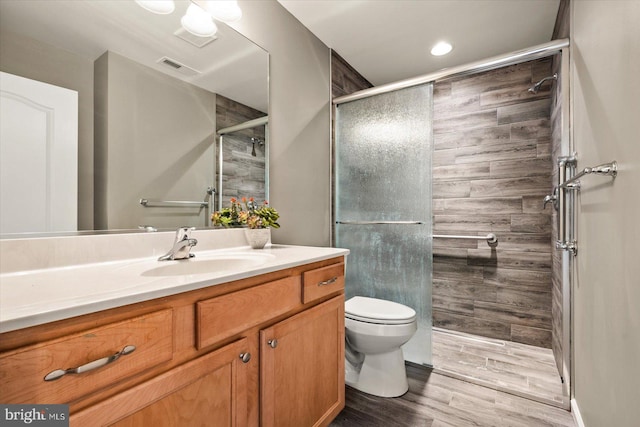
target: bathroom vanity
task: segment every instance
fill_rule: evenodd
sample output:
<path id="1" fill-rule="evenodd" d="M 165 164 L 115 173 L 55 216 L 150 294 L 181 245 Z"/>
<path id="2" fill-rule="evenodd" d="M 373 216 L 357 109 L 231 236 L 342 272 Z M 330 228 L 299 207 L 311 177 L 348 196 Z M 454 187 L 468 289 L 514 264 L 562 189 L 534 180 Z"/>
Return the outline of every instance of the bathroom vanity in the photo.
<path id="1" fill-rule="evenodd" d="M 69 404 L 71 426 L 110 425 L 127 426 L 146 425 L 327 426 L 344 406 L 344 273 L 346 250 L 275 245 L 259 252 L 243 247 L 197 252 L 193 260 L 161 262 L 149 257 L 92 264 L 3 273 L 1 277 L 2 315 L 0 342 L 0 403 Z"/>

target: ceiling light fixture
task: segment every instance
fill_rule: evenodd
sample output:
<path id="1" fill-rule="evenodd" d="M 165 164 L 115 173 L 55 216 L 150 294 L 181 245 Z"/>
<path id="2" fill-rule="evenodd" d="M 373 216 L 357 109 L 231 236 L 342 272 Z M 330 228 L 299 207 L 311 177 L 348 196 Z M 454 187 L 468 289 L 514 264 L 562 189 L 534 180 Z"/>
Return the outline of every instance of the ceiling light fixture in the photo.
<path id="1" fill-rule="evenodd" d="M 190 4 L 187 9 L 186 14 L 181 19 L 181 23 L 184 29 L 194 35 L 201 37 L 210 37 L 216 34 L 217 30 L 217 25 L 212 21 L 212 16 L 200 7 L 195 4 Z"/>
<path id="2" fill-rule="evenodd" d="M 239 20 L 242 16 L 242 12 L 236 0 L 214 0 L 200 1 L 196 2 L 192 0 L 189 5 L 185 14 L 181 19 L 182 26 L 185 30 L 194 35 L 200 37 L 211 37 L 215 35 L 217 31 L 217 27 L 213 19 L 225 22 L 233 22 Z M 135 2 L 143 8 L 151 12 L 158 14 L 171 14 L 175 9 L 175 4 L 173 0 L 135 0 Z"/>
<path id="3" fill-rule="evenodd" d="M 207 12 L 210 13 L 213 18 L 223 22 L 234 22 L 238 20 L 242 17 L 242 12 L 236 0 L 209 0 L 204 3 L 204 7 Z"/>
<path id="4" fill-rule="evenodd" d="M 440 56 L 445 55 L 452 51 L 453 46 L 449 43 L 444 41 L 441 41 L 434 45 L 431 50 L 430 53 L 435 56 Z"/>
<path id="5" fill-rule="evenodd" d="M 158 14 L 171 14 L 175 9 L 175 4 L 173 0 L 135 0 L 135 2 L 143 8 L 151 12 Z"/>

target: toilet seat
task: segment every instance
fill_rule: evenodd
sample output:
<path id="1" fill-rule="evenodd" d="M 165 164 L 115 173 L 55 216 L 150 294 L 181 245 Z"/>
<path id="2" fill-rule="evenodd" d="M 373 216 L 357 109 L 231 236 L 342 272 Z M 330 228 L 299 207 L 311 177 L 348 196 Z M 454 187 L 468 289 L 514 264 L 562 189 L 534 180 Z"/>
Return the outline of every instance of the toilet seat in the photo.
<path id="1" fill-rule="evenodd" d="M 366 297 L 357 296 L 351 298 L 345 302 L 345 317 L 354 320 L 369 323 L 385 325 L 394 325 L 411 323 L 416 320 L 416 312 L 411 308 L 401 304 L 389 301 Z"/>

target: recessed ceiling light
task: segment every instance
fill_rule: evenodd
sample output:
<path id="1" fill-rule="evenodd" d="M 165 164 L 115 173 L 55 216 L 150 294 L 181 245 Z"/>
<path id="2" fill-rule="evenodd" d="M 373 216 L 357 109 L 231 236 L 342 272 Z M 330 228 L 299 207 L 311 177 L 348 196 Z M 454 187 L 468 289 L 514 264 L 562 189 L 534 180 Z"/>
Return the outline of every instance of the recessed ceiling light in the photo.
<path id="1" fill-rule="evenodd" d="M 434 45 L 431 50 L 430 53 L 435 56 L 440 56 L 448 54 L 452 49 L 452 45 L 449 43 L 442 41 Z"/>

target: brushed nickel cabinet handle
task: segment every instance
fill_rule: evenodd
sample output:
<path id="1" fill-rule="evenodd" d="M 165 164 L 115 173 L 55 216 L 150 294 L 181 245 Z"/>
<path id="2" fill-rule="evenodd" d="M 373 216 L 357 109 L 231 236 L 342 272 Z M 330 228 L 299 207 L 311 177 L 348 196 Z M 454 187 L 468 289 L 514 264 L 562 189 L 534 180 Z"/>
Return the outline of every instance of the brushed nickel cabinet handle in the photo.
<path id="1" fill-rule="evenodd" d="M 127 345 L 120 351 L 114 354 L 85 364 L 75 368 L 53 370 L 44 377 L 44 381 L 52 381 L 60 378 L 67 374 L 80 374 L 97 369 L 114 362 L 122 356 L 127 355 L 136 350 L 136 346 L 132 345 Z"/>
<path id="2" fill-rule="evenodd" d="M 247 352 L 245 353 L 241 353 L 239 356 L 243 363 L 248 363 L 251 359 L 251 354 Z"/>
<path id="3" fill-rule="evenodd" d="M 275 339 L 268 340 L 267 344 L 272 348 L 276 348 L 278 344 L 278 340 L 274 338 Z"/>
<path id="4" fill-rule="evenodd" d="M 338 279 L 338 277 L 336 276 L 328 280 L 321 282 L 319 282 L 317 286 L 324 286 L 329 285 L 336 282 Z"/>

